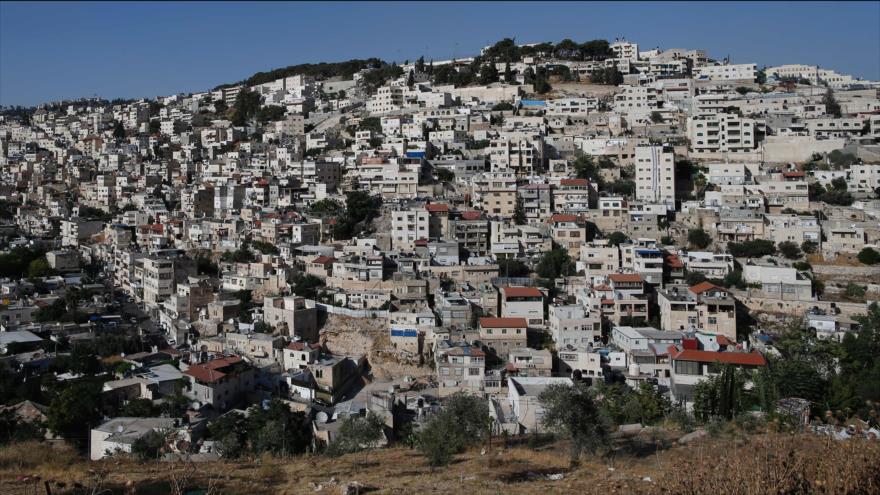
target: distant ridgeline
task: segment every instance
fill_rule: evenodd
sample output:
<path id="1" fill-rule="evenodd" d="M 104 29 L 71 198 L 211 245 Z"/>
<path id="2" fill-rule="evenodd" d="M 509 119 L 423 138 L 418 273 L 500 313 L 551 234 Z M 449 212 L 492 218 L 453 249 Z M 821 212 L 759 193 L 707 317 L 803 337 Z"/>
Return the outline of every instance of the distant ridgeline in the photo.
<path id="1" fill-rule="evenodd" d="M 603 60 L 614 55 L 607 40 L 593 40 L 578 44 L 568 38 L 555 44 L 547 42 L 523 45 L 517 45 L 514 38 L 506 38 L 492 45 L 484 48 L 478 58 L 482 61 L 515 62 L 520 61 L 524 57 L 552 57 L 563 60 Z M 368 68 L 380 69 L 375 77 L 382 77 L 382 72 L 397 72 L 399 69 L 396 62 L 387 62 L 377 58 L 353 59 L 341 62 L 304 63 L 257 73 L 243 81 L 219 85 L 214 90 L 245 84 L 253 86 L 296 75 L 309 75 L 321 79 L 340 77 L 344 79 L 351 79 L 355 73 Z M 424 56 L 419 59 L 424 63 Z M 396 74 L 390 74 L 393 78 Z"/>

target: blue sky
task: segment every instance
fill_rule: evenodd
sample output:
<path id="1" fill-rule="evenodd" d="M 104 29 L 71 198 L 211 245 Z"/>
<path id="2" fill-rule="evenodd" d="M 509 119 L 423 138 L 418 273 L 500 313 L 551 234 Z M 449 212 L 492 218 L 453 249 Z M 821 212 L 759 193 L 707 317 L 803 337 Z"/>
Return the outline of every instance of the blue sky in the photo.
<path id="1" fill-rule="evenodd" d="M 443 3 L 364 2 L 322 3 L 235 2 L 152 3 L 0 3 L 0 104 L 31 105 L 46 101 L 96 95 L 104 97 L 148 97 L 209 89 L 221 83 L 239 81 L 258 71 L 301 63 L 371 57 L 401 61 L 425 54 L 428 60 L 475 54 L 483 46 L 507 36 L 526 42 L 625 37 L 646 48 L 701 48 L 719 60 L 729 54 L 734 62 L 754 62 L 760 65 L 808 62 L 867 79 L 880 79 L 880 2 L 833 2 L 579 3 L 477 2 Z"/>

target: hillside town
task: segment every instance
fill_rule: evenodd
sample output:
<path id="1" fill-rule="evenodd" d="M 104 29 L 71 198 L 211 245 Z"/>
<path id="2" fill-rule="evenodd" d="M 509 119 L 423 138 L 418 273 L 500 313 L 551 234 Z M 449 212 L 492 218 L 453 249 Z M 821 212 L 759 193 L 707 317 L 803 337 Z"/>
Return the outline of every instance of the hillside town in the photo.
<path id="1" fill-rule="evenodd" d="M 203 92 L 134 100 L 81 99 L 2 109 L 0 116 L 0 388 L 4 434 L 74 444 L 94 461 L 121 455 L 180 456 L 202 462 L 262 453 L 340 453 L 412 445 L 440 466 L 485 431 L 461 419 L 463 409 L 478 408 L 490 437 L 524 438 L 574 426 L 558 423 L 566 389 L 596 391 L 611 434 L 646 428 L 666 417 L 697 424 L 714 418 L 779 417 L 816 435 L 877 437 L 880 384 L 880 83 L 798 61 L 769 68 L 694 48 L 650 47 L 625 39 L 523 44 L 505 38 L 464 58 L 391 61 L 372 59 L 299 65 L 268 71 Z M 462 443 L 430 444 L 446 435 Z M 454 423 L 468 438 L 448 434 Z"/>

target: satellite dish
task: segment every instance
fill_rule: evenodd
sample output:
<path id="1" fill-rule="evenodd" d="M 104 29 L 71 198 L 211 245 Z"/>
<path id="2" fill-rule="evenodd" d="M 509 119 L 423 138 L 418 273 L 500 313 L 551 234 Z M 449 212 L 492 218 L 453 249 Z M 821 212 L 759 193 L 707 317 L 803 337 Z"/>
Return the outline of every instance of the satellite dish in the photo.
<path id="1" fill-rule="evenodd" d="M 196 401 L 194 401 L 191 405 L 191 409 L 196 410 L 198 410 L 199 409 L 201 405 L 200 402 Z"/>
<path id="2" fill-rule="evenodd" d="M 316 420 L 320 423 L 326 423 L 329 419 L 328 414 L 323 411 L 319 411 L 316 416 Z"/>
<path id="3" fill-rule="evenodd" d="M 120 434 L 124 431 L 124 427 L 122 425 L 118 425 L 116 428 L 116 432 Z"/>

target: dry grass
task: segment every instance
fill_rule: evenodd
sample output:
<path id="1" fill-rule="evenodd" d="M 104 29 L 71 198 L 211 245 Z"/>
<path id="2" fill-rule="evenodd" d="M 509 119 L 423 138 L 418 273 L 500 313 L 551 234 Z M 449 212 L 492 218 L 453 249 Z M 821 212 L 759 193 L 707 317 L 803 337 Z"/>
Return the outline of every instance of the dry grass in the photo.
<path id="1" fill-rule="evenodd" d="M 766 493 L 880 493 L 880 442 L 856 440 L 837 442 L 823 437 L 771 433 L 756 435 L 706 439 L 686 446 L 676 446 L 655 451 L 647 438 L 619 448 L 606 458 L 587 457 L 576 470 L 568 470 L 568 458 L 563 444 L 555 444 L 538 451 L 520 447 L 506 449 L 497 443 L 488 454 L 475 451 L 458 456 L 448 468 L 432 470 L 417 453 L 401 447 L 332 459 L 315 455 L 283 460 L 266 456 L 252 461 L 206 463 L 197 465 L 189 488 L 216 486 L 217 493 L 240 494 L 340 493 L 340 484 L 357 481 L 372 493 L 461 493 L 476 494 L 603 493 L 761 494 Z M 31 484 L 15 480 L 23 475 L 38 475 L 55 483 L 53 493 L 89 493 L 72 489 L 76 482 L 87 488 L 94 475 L 88 471 L 108 473 L 103 485 L 113 493 L 150 494 L 169 493 L 171 466 L 167 463 L 138 463 L 128 459 L 86 462 L 70 449 L 30 443 L 0 449 L 0 494 L 33 493 Z M 564 473 L 564 479 L 550 481 L 545 475 Z"/>

